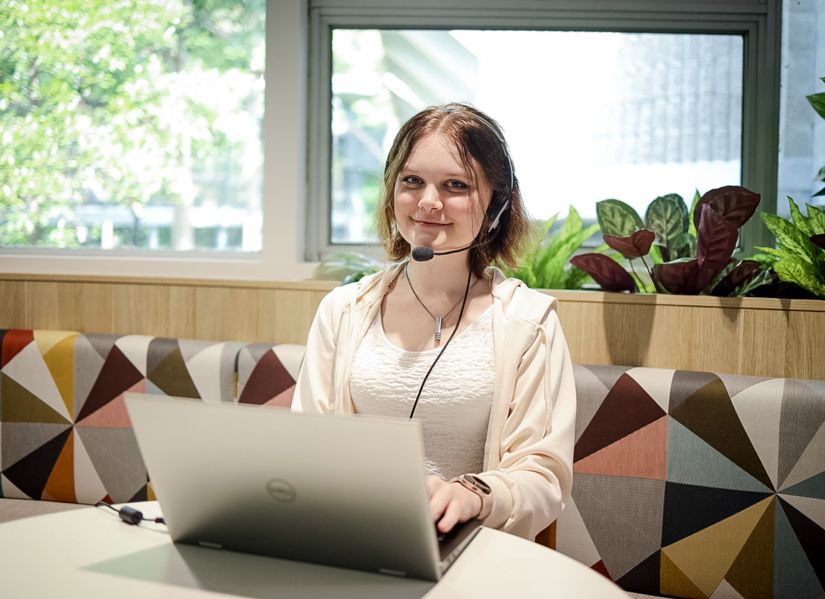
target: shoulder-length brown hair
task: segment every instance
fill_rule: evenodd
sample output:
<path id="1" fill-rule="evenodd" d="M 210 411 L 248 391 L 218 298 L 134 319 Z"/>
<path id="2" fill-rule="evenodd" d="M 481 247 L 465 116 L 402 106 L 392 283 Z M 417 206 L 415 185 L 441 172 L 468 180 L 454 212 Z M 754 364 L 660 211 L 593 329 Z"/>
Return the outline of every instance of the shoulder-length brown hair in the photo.
<path id="1" fill-rule="evenodd" d="M 446 136 L 454 142 L 465 170 L 471 177 L 482 175 L 493 192 L 491 205 L 499 206 L 509 198 L 509 206 L 502 214 L 497 227 L 488 232 L 491 215 L 486 213 L 479 233 L 474 242 L 483 244 L 469 250 L 469 265 L 474 274 L 479 277 L 488 265 L 497 261 L 515 267 L 521 246 L 529 228 L 528 220 L 510 155 L 500 127 L 494 120 L 475 108 L 458 102 L 430 107 L 412 117 L 401 127 L 394 140 L 386 161 L 378 217 L 378 232 L 384 244 L 388 257 L 392 260 L 400 260 L 410 255 L 410 245 L 399 233 L 395 219 L 394 190 L 399 171 L 404 167 L 417 142 L 425 136 L 436 132 Z M 472 167 L 473 160 L 480 166 L 480 174 Z"/>

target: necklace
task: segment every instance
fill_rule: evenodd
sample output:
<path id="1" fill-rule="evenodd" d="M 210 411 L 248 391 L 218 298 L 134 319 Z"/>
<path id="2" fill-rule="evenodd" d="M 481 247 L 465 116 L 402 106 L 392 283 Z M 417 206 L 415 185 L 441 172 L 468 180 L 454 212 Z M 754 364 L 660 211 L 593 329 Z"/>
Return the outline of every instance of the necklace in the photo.
<path id="1" fill-rule="evenodd" d="M 464 300 L 464 296 L 460 299 L 456 303 L 447 313 L 442 316 L 438 316 L 434 315 L 417 294 L 411 282 L 408 272 L 408 266 L 409 262 L 406 262 L 404 268 L 405 278 L 415 298 L 422 307 L 434 320 L 434 341 L 440 341 L 442 333 L 442 322 L 448 318 Z M 476 283 L 474 281 L 470 288 Z"/>

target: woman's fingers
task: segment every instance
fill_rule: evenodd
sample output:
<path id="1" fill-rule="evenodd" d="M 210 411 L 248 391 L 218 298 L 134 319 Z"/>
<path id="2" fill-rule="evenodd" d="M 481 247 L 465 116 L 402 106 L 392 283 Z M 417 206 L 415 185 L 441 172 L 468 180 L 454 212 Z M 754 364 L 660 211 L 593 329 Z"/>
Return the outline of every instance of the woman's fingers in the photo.
<path id="1" fill-rule="evenodd" d="M 443 533 L 450 531 L 457 523 L 469 520 L 477 516 L 481 508 L 481 499 L 477 495 L 458 484 L 448 482 L 431 476 L 427 481 L 428 490 L 430 494 L 430 505 L 433 521 L 437 523 L 438 530 Z"/>
<path id="2" fill-rule="evenodd" d="M 430 506 L 432 517 L 434 522 L 438 522 L 446 510 L 450 500 L 449 487 L 449 482 L 433 477 L 427 481 L 430 496 Z"/>

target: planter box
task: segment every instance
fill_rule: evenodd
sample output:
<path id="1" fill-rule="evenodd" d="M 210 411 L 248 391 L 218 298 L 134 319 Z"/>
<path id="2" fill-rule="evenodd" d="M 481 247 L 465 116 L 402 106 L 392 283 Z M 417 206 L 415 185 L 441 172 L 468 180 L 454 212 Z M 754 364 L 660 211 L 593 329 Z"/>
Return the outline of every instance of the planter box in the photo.
<path id="1" fill-rule="evenodd" d="M 825 379 L 825 301 L 763 298 L 721 298 L 706 296 L 677 296 L 658 294 L 628 294 L 593 291 L 551 290 L 547 292 L 559 298 L 559 312 L 574 361 L 581 363 L 627 365 L 710 371 L 770 377 L 789 377 L 809 379 Z"/>
<path id="2" fill-rule="evenodd" d="M 657 367 L 773 377 L 825 379 L 825 301 L 628 294 L 587 291 L 548 290 L 560 300 L 559 313 L 574 360 L 578 363 Z M 201 339 L 230 339 L 247 342 L 305 343 L 311 320 L 322 297 L 338 283 L 326 281 L 266 282 L 0 274 L 0 328 L 68 329 L 89 332 L 120 332 Z"/>

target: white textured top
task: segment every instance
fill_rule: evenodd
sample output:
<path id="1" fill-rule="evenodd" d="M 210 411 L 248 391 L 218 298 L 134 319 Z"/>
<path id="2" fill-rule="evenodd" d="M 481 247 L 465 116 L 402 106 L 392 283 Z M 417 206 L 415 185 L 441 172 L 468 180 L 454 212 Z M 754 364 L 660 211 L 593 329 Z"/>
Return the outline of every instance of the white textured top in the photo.
<path id="1" fill-rule="evenodd" d="M 491 306 L 454 337 L 433 370 L 424 386 L 414 417 L 422 422 L 423 436 L 428 473 L 446 479 L 465 473 L 481 472 L 495 379 L 492 326 L 492 310 Z M 385 335 L 380 310 L 356 351 L 350 384 L 350 393 L 357 413 L 408 418 L 421 382 L 441 348 L 422 351 L 406 351 L 392 344 Z"/>

